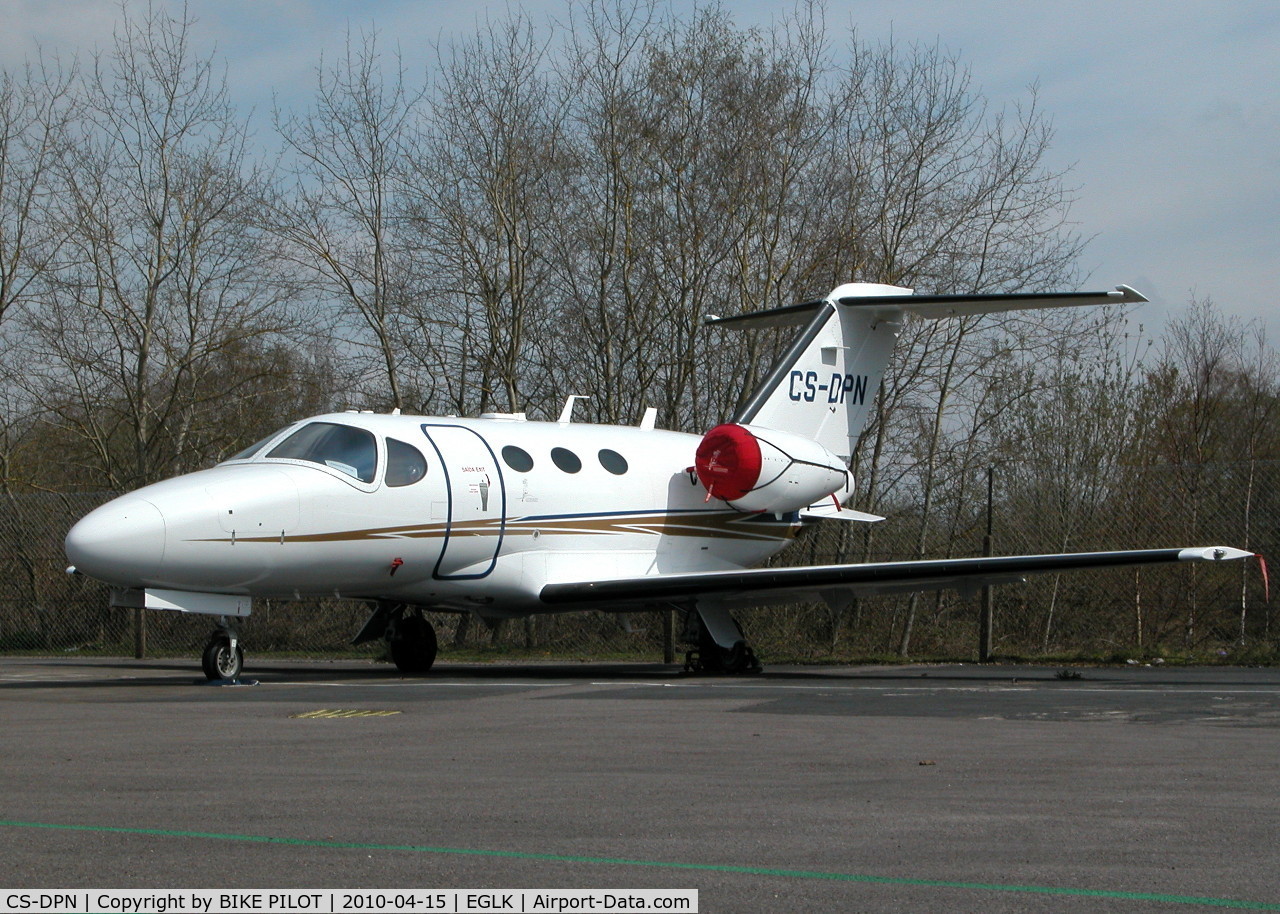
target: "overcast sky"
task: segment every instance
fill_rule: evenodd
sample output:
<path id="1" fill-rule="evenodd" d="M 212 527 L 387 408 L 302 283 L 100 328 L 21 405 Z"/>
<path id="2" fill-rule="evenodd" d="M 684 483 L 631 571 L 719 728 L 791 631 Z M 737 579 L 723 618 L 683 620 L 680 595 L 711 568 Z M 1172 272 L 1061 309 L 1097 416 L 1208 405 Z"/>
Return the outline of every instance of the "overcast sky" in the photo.
<path id="1" fill-rule="evenodd" d="M 1028 85 L 1038 83 L 1041 106 L 1057 126 L 1051 165 L 1070 166 L 1079 197 L 1071 217 L 1091 240 L 1081 263 L 1088 289 L 1130 283 L 1154 300 L 1141 317 L 1151 327 L 1195 297 L 1212 297 L 1226 312 L 1265 321 L 1272 346 L 1280 345 L 1280 313 L 1272 303 L 1280 278 L 1280 2 L 1273 0 L 1122 2 L 1041 0 L 1037 3 L 830 0 L 827 19 L 836 40 L 854 25 L 864 40 L 939 43 L 970 66 L 975 86 L 996 106 L 1026 98 Z M 435 41 L 473 32 L 478 16 L 504 17 L 507 4 L 449 0 L 190 0 L 189 8 L 198 20 L 197 37 L 227 60 L 233 94 L 242 108 L 268 109 L 273 89 L 285 106 L 306 106 L 320 54 L 341 50 L 346 32 L 376 26 L 382 38 L 398 43 L 411 69 L 428 66 Z M 9 0 L 0 4 L 0 63 L 11 68 L 40 48 L 66 56 L 108 47 L 120 6 L 113 0 Z M 745 0 L 725 0 L 738 25 L 768 24 L 784 5 Z M 566 0 L 528 0 L 520 6 L 538 16 L 563 12 Z"/>

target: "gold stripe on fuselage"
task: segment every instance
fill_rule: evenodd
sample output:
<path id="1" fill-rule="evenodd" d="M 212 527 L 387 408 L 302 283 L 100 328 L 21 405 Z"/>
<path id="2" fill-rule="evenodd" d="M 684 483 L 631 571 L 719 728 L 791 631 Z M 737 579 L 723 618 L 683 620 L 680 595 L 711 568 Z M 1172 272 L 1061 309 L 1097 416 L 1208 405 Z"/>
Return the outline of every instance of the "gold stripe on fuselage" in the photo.
<path id="1" fill-rule="evenodd" d="M 787 521 L 761 520 L 758 515 L 745 515 L 735 512 L 698 511 L 677 514 L 658 512 L 617 515 L 547 516 L 517 517 L 506 520 L 488 519 L 449 524 L 443 521 L 427 523 L 304 534 L 202 539 L 194 542 L 292 543 L 350 542 L 387 539 L 430 539 L 451 536 L 590 535 L 615 535 L 632 534 L 711 538 L 751 541 L 775 541 L 793 538 L 798 525 Z"/>

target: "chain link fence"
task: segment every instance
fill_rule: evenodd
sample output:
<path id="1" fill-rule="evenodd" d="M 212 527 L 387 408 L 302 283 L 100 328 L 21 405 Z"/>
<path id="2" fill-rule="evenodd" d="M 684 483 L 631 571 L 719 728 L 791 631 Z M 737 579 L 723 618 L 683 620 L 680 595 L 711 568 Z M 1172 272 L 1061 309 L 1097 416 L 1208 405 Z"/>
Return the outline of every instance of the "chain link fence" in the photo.
<path id="1" fill-rule="evenodd" d="M 1120 467 L 1110 471 L 1027 464 L 972 468 L 945 481 L 931 494 L 927 519 L 920 492 L 896 506 L 879 507 L 890 519 L 872 526 L 828 521 L 806 532 L 774 561 L 776 565 L 959 557 L 982 554 L 989 522 L 995 555 L 1224 544 L 1275 556 L 1280 535 L 1280 462 L 1203 466 Z M 1118 660 L 1155 656 L 1270 661 L 1280 637 L 1257 561 L 1220 566 L 1178 565 L 1047 575 L 995 588 L 993 647 L 997 657 Z M 0 652 L 48 655 L 196 655 L 213 627 L 208 617 L 110 608 L 106 586 L 66 573 L 61 540 L 74 521 L 110 497 L 106 494 L 7 495 L 0 504 Z M 825 662 L 898 657 L 968 660 L 978 656 L 979 594 L 946 592 L 860 598 L 835 608 L 824 603 L 745 609 L 738 617 L 763 660 Z M 668 613 L 611 614 L 591 612 L 536 616 L 492 626 L 467 616 L 430 614 L 440 636 L 442 658 L 661 659 Z M 370 611 L 363 603 L 258 601 L 240 635 L 254 656 L 381 657 L 382 644 L 349 645 Z"/>

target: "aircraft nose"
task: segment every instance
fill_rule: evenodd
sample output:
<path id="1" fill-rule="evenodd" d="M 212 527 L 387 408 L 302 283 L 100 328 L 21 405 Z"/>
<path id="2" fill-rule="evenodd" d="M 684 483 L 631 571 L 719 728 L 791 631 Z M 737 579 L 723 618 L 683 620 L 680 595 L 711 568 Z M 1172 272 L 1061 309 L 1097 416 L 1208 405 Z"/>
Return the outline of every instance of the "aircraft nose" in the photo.
<path id="1" fill-rule="evenodd" d="M 78 571 L 105 582 L 126 586 L 142 586 L 158 574 L 165 551 L 166 530 L 163 514 L 155 505 L 143 498 L 126 496 L 112 501 L 92 511 L 72 527 L 65 539 L 65 551 L 70 561 Z"/>

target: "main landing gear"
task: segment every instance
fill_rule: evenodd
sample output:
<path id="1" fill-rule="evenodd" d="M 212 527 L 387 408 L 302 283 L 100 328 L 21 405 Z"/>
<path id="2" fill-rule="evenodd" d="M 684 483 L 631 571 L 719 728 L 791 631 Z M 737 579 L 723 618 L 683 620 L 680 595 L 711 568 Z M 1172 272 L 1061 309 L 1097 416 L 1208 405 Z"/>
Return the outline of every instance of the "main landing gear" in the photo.
<path id="1" fill-rule="evenodd" d="M 433 666 L 439 645 L 433 625 L 423 616 L 421 607 L 411 607 L 406 604 L 380 601 L 374 605 L 373 613 L 351 644 L 358 644 L 374 640 L 380 637 L 386 640 L 394 663 L 401 672 L 412 675 L 425 673 Z"/>
<path id="2" fill-rule="evenodd" d="M 420 609 L 415 609 L 412 615 L 403 615 L 392 621 L 385 636 L 388 641 L 393 662 L 401 672 L 409 674 L 422 674 L 430 670 L 437 656 L 438 640 L 433 625 L 424 618 Z"/>
<path id="3" fill-rule="evenodd" d="M 242 671 L 243 663 L 243 652 L 239 645 L 237 635 L 227 618 L 223 617 L 205 645 L 202 656 L 202 668 L 209 681 L 227 681 L 237 679 Z"/>
<path id="4" fill-rule="evenodd" d="M 686 673 L 736 675 L 754 674 L 762 671 L 762 666 L 735 619 L 722 609 L 699 607 L 687 611 L 685 617 L 684 640 L 698 647 L 686 652 L 684 669 Z"/>

